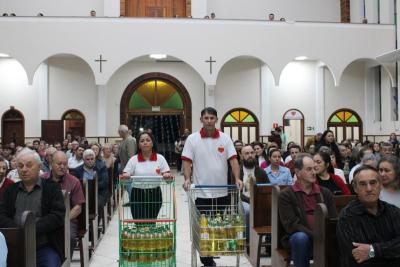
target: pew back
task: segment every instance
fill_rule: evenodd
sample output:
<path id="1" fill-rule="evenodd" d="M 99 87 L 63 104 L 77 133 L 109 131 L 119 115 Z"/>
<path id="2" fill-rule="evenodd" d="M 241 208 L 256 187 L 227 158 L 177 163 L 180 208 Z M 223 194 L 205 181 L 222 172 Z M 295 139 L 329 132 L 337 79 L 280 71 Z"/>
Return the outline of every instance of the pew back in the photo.
<path id="1" fill-rule="evenodd" d="M 0 228 L 0 232 L 1 231 L 5 237 L 7 245 L 8 251 L 7 262 L 7 266 L 12 267 L 36 267 L 36 237 L 35 220 L 35 216 L 33 212 L 29 211 L 25 211 L 22 216 L 22 224 L 21 228 Z"/>
<path id="2" fill-rule="evenodd" d="M 70 207 L 70 195 L 68 191 L 62 190 L 63 194 L 65 208 L 66 212 L 65 211 L 64 226 L 64 238 L 65 240 L 64 245 L 65 259 L 62 265 L 63 267 L 66 266 L 70 266 L 71 259 L 70 256 Z"/>

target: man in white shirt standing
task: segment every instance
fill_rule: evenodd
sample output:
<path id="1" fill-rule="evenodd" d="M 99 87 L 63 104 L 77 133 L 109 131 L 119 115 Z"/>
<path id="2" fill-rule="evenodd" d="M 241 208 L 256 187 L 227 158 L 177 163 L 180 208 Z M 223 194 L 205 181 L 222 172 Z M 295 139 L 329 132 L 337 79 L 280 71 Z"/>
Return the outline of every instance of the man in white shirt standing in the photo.
<path id="1" fill-rule="evenodd" d="M 216 129 L 216 124 L 218 120 L 217 111 L 211 107 L 207 107 L 201 111 L 201 116 L 200 120 L 204 127 L 199 131 L 192 134 L 187 138 L 182 154 L 183 166 L 183 170 L 185 181 L 183 186 L 186 191 L 190 188 L 192 168 L 193 168 L 193 183 L 197 185 L 226 185 L 228 170 L 228 161 L 231 166 L 233 175 L 237 186 L 241 189 L 243 184 L 240 178 L 240 168 L 237 160 L 236 153 L 233 143 L 230 137 L 224 133 Z M 207 212 L 207 208 L 213 205 L 224 206 L 229 204 L 229 199 L 227 194 L 227 190 L 218 190 L 218 192 L 210 192 L 210 190 L 196 192 L 197 197 L 195 201 L 196 204 L 202 212 Z M 201 262 L 206 266 L 217 266 L 212 257 L 200 257 Z"/>

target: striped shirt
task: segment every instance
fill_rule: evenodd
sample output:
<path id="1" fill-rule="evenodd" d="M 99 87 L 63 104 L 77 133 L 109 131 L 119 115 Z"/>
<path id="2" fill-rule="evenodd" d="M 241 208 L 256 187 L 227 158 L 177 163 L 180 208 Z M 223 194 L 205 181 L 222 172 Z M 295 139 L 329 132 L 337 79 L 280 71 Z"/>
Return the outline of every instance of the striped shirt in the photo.
<path id="1" fill-rule="evenodd" d="M 337 226 L 337 234 L 338 244 L 341 254 L 341 267 L 360 266 L 356 262 L 352 255 L 352 249 L 354 249 L 352 242 L 368 244 L 372 244 L 375 252 L 375 257 L 366 261 L 362 266 L 366 266 L 370 267 L 375 266 L 396 267 L 400 266 L 400 209 L 394 206 L 378 199 L 378 210 L 376 215 L 369 213 L 360 201 L 357 199 L 350 203 L 341 213 Z"/>

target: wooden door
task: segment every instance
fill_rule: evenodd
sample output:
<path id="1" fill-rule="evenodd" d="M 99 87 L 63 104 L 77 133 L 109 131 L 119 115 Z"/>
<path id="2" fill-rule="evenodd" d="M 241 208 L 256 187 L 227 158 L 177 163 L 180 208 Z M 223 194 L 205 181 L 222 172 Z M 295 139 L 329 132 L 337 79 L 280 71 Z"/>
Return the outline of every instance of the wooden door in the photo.
<path id="1" fill-rule="evenodd" d="M 56 142 L 62 142 L 63 140 L 63 135 L 64 131 L 63 126 L 63 121 L 61 120 L 42 120 L 41 131 L 41 135 L 42 139 L 51 144 L 53 144 Z"/>
<path id="2" fill-rule="evenodd" d="M 125 12 L 124 16 L 131 17 L 176 17 L 174 16 L 181 17 L 186 17 L 186 4 L 187 0 L 125 0 Z"/>
<path id="3" fill-rule="evenodd" d="M 24 118 L 21 112 L 20 112 L 12 107 L 11 108 L 11 109 L 5 112 L 2 117 L 2 144 L 5 145 L 11 143 L 9 142 L 13 142 L 17 145 L 24 145 L 25 141 L 24 124 Z"/>

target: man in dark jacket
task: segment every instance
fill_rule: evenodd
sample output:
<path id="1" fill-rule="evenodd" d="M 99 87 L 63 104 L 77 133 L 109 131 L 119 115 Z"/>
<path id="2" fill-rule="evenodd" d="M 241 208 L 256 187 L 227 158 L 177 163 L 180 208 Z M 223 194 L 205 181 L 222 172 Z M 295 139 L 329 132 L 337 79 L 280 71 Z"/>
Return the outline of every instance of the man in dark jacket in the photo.
<path id="1" fill-rule="evenodd" d="M 60 186 L 56 183 L 50 180 L 42 180 L 39 176 L 41 164 L 40 156 L 35 152 L 26 148 L 20 152 L 17 158 L 17 165 L 18 171 L 21 181 L 14 184 L 5 191 L 2 202 L 0 202 L 0 227 L 17 227 L 21 225 L 21 217 L 23 212 L 27 210 L 33 211 L 36 216 L 36 266 L 60 266 L 64 259 L 64 225 L 65 209 L 63 197 Z"/>
<path id="2" fill-rule="evenodd" d="M 99 218 L 103 218 L 104 207 L 107 202 L 108 198 L 108 176 L 107 169 L 105 164 L 101 165 L 96 165 L 95 152 L 91 149 L 86 149 L 83 153 L 83 158 L 84 164 L 81 165 L 74 169 L 71 169 L 71 174 L 81 180 L 86 179 L 90 180 L 97 179 L 98 189 L 98 212 Z"/>
<path id="3" fill-rule="evenodd" d="M 336 217 L 336 209 L 333 200 L 333 195 L 329 190 L 316 184 L 316 174 L 314 168 L 314 162 L 310 154 L 298 154 L 294 162 L 297 179 L 294 185 L 284 189 L 279 196 L 279 213 L 280 221 L 287 235 L 282 242 L 284 246 L 289 246 L 291 251 L 291 256 L 294 262 L 294 267 L 303 267 L 310 266 L 310 261 L 313 249 L 313 239 L 314 211 L 318 203 L 325 203 L 330 217 Z"/>
<path id="4" fill-rule="evenodd" d="M 370 267 L 375 266 L 396 267 L 400 266 L 400 209 L 395 206 L 380 200 L 379 199 L 381 184 L 377 171 L 372 167 L 365 165 L 356 170 L 354 174 L 353 186 L 358 198 L 351 202 L 341 213 L 337 226 L 337 237 L 339 248 L 341 253 L 340 260 L 342 267 L 363 266 Z"/>

